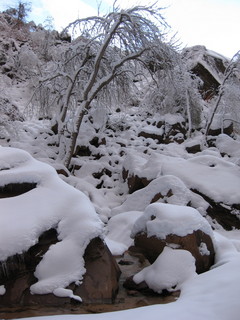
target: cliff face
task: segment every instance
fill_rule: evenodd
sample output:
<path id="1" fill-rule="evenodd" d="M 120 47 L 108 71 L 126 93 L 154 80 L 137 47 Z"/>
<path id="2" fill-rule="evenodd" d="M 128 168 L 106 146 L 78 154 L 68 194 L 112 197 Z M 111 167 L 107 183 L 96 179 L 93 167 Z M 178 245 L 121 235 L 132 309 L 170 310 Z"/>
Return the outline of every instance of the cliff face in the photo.
<path id="1" fill-rule="evenodd" d="M 229 60 L 223 56 L 217 53 L 210 50 L 203 46 L 193 46 L 195 47 L 186 48 L 182 53 L 182 58 L 186 63 L 190 71 L 201 79 L 202 83 L 200 91 L 202 96 L 204 100 L 208 100 L 218 93 L 219 86 L 222 82 L 224 75 L 225 69 L 229 62 Z"/>

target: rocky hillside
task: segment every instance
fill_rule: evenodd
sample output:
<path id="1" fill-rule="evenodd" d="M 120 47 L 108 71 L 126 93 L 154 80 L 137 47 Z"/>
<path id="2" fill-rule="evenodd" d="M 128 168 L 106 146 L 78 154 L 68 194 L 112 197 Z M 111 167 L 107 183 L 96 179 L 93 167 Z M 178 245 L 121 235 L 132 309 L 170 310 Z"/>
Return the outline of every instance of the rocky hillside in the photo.
<path id="1" fill-rule="evenodd" d="M 224 306 L 224 314 L 220 308 L 214 312 L 217 318 L 226 320 L 231 310 L 239 310 L 239 306 L 231 296 L 229 287 L 238 296 L 239 264 L 238 252 L 240 246 L 238 238 L 228 240 L 229 235 L 238 234 L 240 227 L 240 184 L 238 119 L 233 117 L 236 111 L 239 91 L 238 73 L 226 83 L 226 72 L 232 64 L 223 57 L 201 46 L 186 49 L 177 55 L 188 76 L 179 79 L 179 72 L 172 81 L 162 78 L 161 86 L 156 86 L 155 82 L 145 78 L 137 79 L 128 89 L 132 96 L 123 107 L 94 105 L 84 117 L 73 158 L 68 169 L 63 165 L 59 157 L 59 137 L 53 129 L 52 118 L 41 113 L 33 95 L 45 70 L 51 70 L 70 46 L 69 38 L 64 38 L 54 31 L 47 30 L 33 24 L 19 24 L 3 12 L 0 17 L 0 146 L 0 205 L 1 209 L 0 256 L 0 311 L 5 316 L 9 306 L 25 308 L 48 306 L 57 312 L 60 306 L 67 312 L 71 312 L 74 305 L 79 313 L 103 304 L 113 305 L 116 310 L 145 305 L 141 302 L 149 295 L 162 299 L 167 294 L 173 302 L 180 294 L 182 298 L 172 308 L 164 307 L 162 312 L 173 319 L 180 309 L 186 315 L 187 306 L 193 302 L 191 317 L 201 310 L 202 287 L 210 286 L 205 295 L 207 316 L 212 315 L 212 305 L 218 305 L 210 294 L 220 292 L 220 306 Z M 206 126 L 214 106 L 221 102 L 219 108 L 206 136 Z M 198 84 L 192 90 L 188 83 Z M 224 82 L 226 95 L 221 94 Z M 184 102 L 192 108 L 183 108 Z M 228 273 L 228 286 L 224 282 Z M 187 95 L 183 101 L 183 92 Z M 152 107 L 153 101 L 158 106 Z"/>

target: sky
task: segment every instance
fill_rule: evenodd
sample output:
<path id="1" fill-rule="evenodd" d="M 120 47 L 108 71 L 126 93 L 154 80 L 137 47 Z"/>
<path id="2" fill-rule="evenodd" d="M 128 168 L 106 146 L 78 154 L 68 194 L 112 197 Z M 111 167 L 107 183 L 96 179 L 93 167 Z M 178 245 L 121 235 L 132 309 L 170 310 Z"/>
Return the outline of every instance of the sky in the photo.
<path id="1" fill-rule="evenodd" d="M 146 5 L 155 2 L 161 7 L 167 7 L 162 13 L 166 19 L 167 23 L 171 26 L 173 34 L 177 33 L 177 37 L 182 45 L 182 47 L 186 47 L 196 45 L 204 45 L 209 49 L 217 52 L 229 58 L 231 58 L 240 48 L 240 42 L 238 39 L 238 34 L 240 30 L 240 0 L 155 0 L 118 0 L 119 6 L 125 8 L 138 4 Z M 52 0 L 32 0 L 32 11 L 29 18 L 39 24 L 44 22 L 48 16 L 53 17 L 55 29 L 60 31 L 70 22 L 76 19 L 97 14 L 99 5 L 101 3 L 101 13 L 105 13 L 112 10 L 113 0 L 70 0 L 66 1 Z M 0 5 L 0 10 L 4 10 L 8 6 L 12 6 L 18 0 L 1 0 Z M 22 2 L 28 2 L 27 0 Z"/>

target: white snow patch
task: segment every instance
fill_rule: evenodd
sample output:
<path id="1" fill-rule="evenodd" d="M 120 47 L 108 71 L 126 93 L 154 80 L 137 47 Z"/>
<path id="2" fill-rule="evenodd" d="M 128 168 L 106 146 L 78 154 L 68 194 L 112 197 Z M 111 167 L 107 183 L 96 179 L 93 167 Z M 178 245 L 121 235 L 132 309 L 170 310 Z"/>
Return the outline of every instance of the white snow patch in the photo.
<path id="1" fill-rule="evenodd" d="M 131 212 L 125 212 L 112 217 L 109 221 L 107 227 L 107 234 L 105 238 L 106 243 L 113 255 L 120 255 L 124 253 L 133 243 L 133 240 L 130 235 L 131 235 L 131 230 L 135 222 L 143 213 L 138 211 L 133 211 Z"/>
<path id="2" fill-rule="evenodd" d="M 5 286 L 4 285 L 0 285 L 0 296 L 5 294 L 6 292 Z"/>
<path id="3" fill-rule="evenodd" d="M 174 234 L 180 236 L 184 236 L 192 233 L 196 230 L 201 230 L 205 233 L 209 235 L 213 238 L 213 232 L 209 224 L 206 219 L 202 217 L 200 213 L 196 209 L 189 207 L 169 204 L 159 203 L 154 203 L 149 205 L 146 209 L 144 213 L 136 222 L 133 227 L 131 236 L 134 237 L 138 233 L 142 232 L 146 232 L 148 237 L 155 236 L 161 239 L 165 239 L 167 235 Z"/>
<path id="4" fill-rule="evenodd" d="M 222 135 L 217 136 L 216 141 L 216 146 L 219 150 L 221 153 L 225 153 L 230 156 L 233 157 L 237 157 L 239 160 L 240 156 L 240 142 L 236 140 L 225 134 L 220 134 Z"/>
<path id="5" fill-rule="evenodd" d="M 208 250 L 207 245 L 203 242 L 201 242 L 199 247 L 199 251 L 202 256 L 207 255 L 207 256 L 210 255 L 210 251 Z"/>
<path id="6" fill-rule="evenodd" d="M 145 268 L 138 273 L 133 277 L 134 282 L 138 284 L 143 281 L 147 282 L 148 287 L 155 291 L 155 292 L 160 293 L 165 289 L 169 291 L 169 292 L 179 290 L 181 286 L 187 279 L 191 278 L 196 275 L 195 259 L 190 252 L 185 250 L 179 249 L 176 250 L 168 247 L 165 247 L 163 251 L 155 261 L 153 264 Z"/>
<path id="7" fill-rule="evenodd" d="M 154 154 L 137 170 L 136 173 L 139 177 L 144 177 L 149 180 L 155 179 L 161 175 L 172 175 L 178 177 L 186 186 L 188 188 L 197 190 L 210 198 L 216 202 L 220 202 L 231 205 L 232 204 L 240 203 L 240 194 L 238 191 L 240 188 L 240 169 L 237 165 L 226 160 L 209 154 L 202 155 L 200 154 L 187 159 L 159 154 Z M 135 168 L 133 164 L 131 168 Z M 135 171 L 131 171 L 134 175 Z"/>
<path id="8" fill-rule="evenodd" d="M 205 211 L 208 208 L 209 204 L 200 196 L 196 194 L 189 190 L 186 186 L 180 179 L 175 176 L 171 175 L 166 175 L 155 179 L 148 184 L 145 188 L 135 191 L 133 194 L 129 195 L 124 203 L 118 207 L 115 207 L 112 211 L 112 216 L 119 213 L 133 210 L 144 211 L 147 206 L 151 203 L 155 196 L 160 195 L 162 196 L 158 200 L 158 202 L 167 202 L 171 204 L 182 205 L 186 205 L 191 202 L 192 207 L 204 209 L 201 211 Z"/>
<path id="9" fill-rule="evenodd" d="M 82 302 L 82 299 L 78 296 L 73 294 L 73 291 L 69 289 L 61 288 L 56 288 L 58 289 L 54 289 L 53 294 L 58 297 L 67 297 L 71 298 L 80 302 Z"/>

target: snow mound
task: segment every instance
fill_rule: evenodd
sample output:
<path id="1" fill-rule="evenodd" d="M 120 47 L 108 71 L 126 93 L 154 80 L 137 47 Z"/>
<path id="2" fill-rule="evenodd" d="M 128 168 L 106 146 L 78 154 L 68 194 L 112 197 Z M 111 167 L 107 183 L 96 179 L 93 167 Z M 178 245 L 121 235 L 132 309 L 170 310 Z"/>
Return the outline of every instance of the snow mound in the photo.
<path id="1" fill-rule="evenodd" d="M 216 146 L 219 150 L 220 152 L 228 155 L 232 157 L 236 157 L 238 161 L 240 157 L 240 142 L 236 140 L 225 134 L 220 134 L 216 139 Z"/>
<path id="2" fill-rule="evenodd" d="M 138 284 L 144 281 L 147 283 L 148 287 L 158 293 L 162 293 L 164 289 L 168 290 L 169 292 L 178 290 L 181 288 L 181 284 L 187 280 L 197 275 L 195 271 L 195 260 L 189 251 L 178 249 L 176 250 L 169 247 L 165 247 L 163 251 L 156 260 L 153 264 L 145 268 L 138 273 L 133 277 L 134 282 Z"/>
<path id="3" fill-rule="evenodd" d="M 150 180 L 156 179 L 156 177 L 170 175 L 177 177 L 184 183 L 187 188 L 200 192 L 216 202 L 221 202 L 230 205 L 240 203 L 240 195 L 238 191 L 240 188 L 240 170 L 238 165 L 227 160 L 211 154 L 206 154 L 198 154 L 188 159 L 160 154 L 153 154 L 147 161 L 145 158 L 141 165 L 138 158 L 136 164 L 137 170 L 135 170 L 135 164 L 131 164 L 131 168 L 126 166 L 126 168 L 133 175 Z"/>
<path id="4" fill-rule="evenodd" d="M 164 174 L 171 174 L 176 176 L 182 180 L 186 185 L 189 188 L 197 190 L 210 198 L 216 202 L 222 202 L 230 205 L 235 203 L 236 204 L 240 203 L 240 195 L 238 191 L 240 187 L 240 170 L 238 166 L 223 159 L 209 155 L 200 155 L 187 160 L 181 159 L 175 159 L 175 161 L 165 161 L 162 169 Z"/>
<path id="5" fill-rule="evenodd" d="M 131 235 L 133 237 L 137 234 L 142 232 L 146 233 L 148 237 L 155 236 L 161 239 L 165 239 L 167 235 L 174 234 L 180 236 L 184 236 L 193 233 L 193 231 L 200 230 L 207 234 L 213 238 L 213 232 L 209 224 L 206 219 L 202 217 L 200 213 L 195 209 L 190 207 L 161 203 L 155 203 L 149 205 L 146 209 L 144 213 L 136 222 L 133 227 Z"/>
<path id="6" fill-rule="evenodd" d="M 124 212 L 133 210 L 144 211 L 146 207 L 150 204 L 155 197 L 159 195 L 158 202 L 164 202 L 166 201 L 171 204 L 182 205 L 186 205 L 191 201 L 192 206 L 196 208 L 203 208 L 205 211 L 208 207 L 208 204 L 203 198 L 189 190 L 186 186 L 180 179 L 175 176 L 171 175 L 166 175 L 155 179 L 148 184 L 145 188 L 135 191 L 133 194 L 129 195 L 124 203 L 120 206 L 112 209 L 112 215 L 119 214 L 120 212 Z"/>
<path id="7" fill-rule="evenodd" d="M 1 186 L 11 183 L 19 183 L 32 182 L 37 183 L 37 187 L 21 195 L 9 198 L 0 199 L 1 212 L 0 217 L 1 232 L 0 235 L 0 261 L 4 261 L 9 257 L 15 254 L 20 254 L 36 244 L 40 235 L 45 231 L 54 228 L 57 230 L 59 242 L 51 246 L 45 254 L 36 269 L 35 274 L 38 280 L 31 288 L 32 294 L 44 294 L 56 291 L 59 295 L 62 289 L 71 283 L 81 280 L 85 272 L 83 255 L 87 246 L 92 239 L 103 235 L 103 225 L 96 213 L 94 208 L 87 196 L 66 183 L 59 178 L 55 170 L 50 166 L 34 159 L 26 152 L 19 149 L 0 147 L 0 176 Z"/>
<path id="8" fill-rule="evenodd" d="M 133 211 L 131 212 L 125 212 L 112 217 L 109 221 L 107 227 L 107 234 L 105 240 L 106 243 L 113 255 L 120 255 L 124 253 L 133 243 L 133 239 L 130 237 L 131 233 L 131 230 L 135 222 L 143 213 L 139 211 Z"/>

